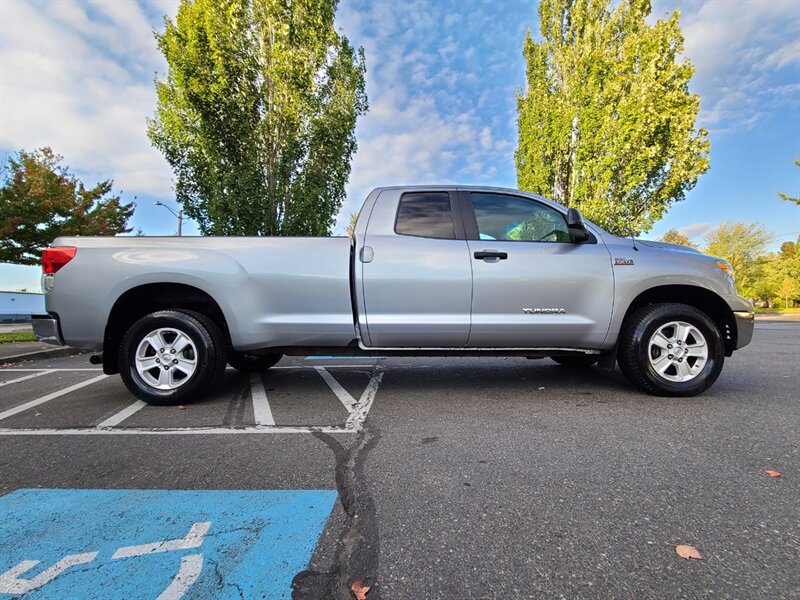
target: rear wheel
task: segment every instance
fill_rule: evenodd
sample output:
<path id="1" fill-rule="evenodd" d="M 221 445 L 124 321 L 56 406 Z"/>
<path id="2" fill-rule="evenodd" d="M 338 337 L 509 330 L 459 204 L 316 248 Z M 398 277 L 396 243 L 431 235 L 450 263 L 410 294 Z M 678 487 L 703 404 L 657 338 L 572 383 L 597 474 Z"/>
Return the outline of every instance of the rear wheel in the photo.
<path id="1" fill-rule="evenodd" d="M 554 361 L 560 365 L 570 368 L 587 368 L 592 366 L 597 363 L 599 359 L 598 355 L 586 354 L 579 355 L 575 355 L 555 356 L 549 357 Z"/>
<path id="2" fill-rule="evenodd" d="M 273 366 L 280 361 L 283 355 L 281 353 L 259 354 L 255 354 L 248 352 L 229 351 L 227 359 L 229 365 L 238 371 L 246 373 L 263 371 Z"/>
<path id="3" fill-rule="evenodd" d="M 226 348 L 225 338 L 215 323 L 202 314 L 167 310 L 151 313 L 135 322 L 127 331 L 119 347 L 118 361 L 123 382 L 134 395 L 148 403 L 158 405 L 185 404 L 195 400 L 224 372 Z"/>
<path id="4" fill-rule="evenodd" d="M 662 396 L 694 396 L 708 389 L 718 378 L 724 362 L 724 350 L 720 332 L 715 323 L 702 311 L 684 304 L 657 304 L 644 307 L 629 316 L 623 326 L 619 341 L 618 362 L 623 373 L 632 384 L 649 393 Z"/>

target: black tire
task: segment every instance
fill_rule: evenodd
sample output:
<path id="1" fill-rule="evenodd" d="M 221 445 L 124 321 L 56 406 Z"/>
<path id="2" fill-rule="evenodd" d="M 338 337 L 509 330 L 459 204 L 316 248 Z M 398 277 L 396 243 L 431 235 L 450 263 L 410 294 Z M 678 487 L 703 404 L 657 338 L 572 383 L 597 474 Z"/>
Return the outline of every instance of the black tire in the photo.
<path id="1" fill-rule="evenodd" d="M 618 363 L 622 372 L 632 385 L 653 395 L 675 397 L 688 397 L 697 395 L 708 389 L 717 379 L 722 369 L 724 361 L 724 350 L 720 332 L 715 323 L 703 312 L 692 306 L 677 303 L 648 305 L 638 310 L 627 318 L 623 324 L 618 343 Z M 700 370 L 692 379 L 681 382 L 668 380 L 661 376 L 652 365 L 649 353 L 653 351 L 648 347 L 651 337 L 657 330 L 672 321 L 680 321 L 695 326 L 705 339 L 708 354 L 705 362 Z"/>
<path id="2" fill-rule="evenodd" d="M 554 361 L 560 365 L 569 368 L 587 368 L 596 364 L 599 359 L 599 355 L 585 354 L 577 354 L 575 355 L 555 356 L 549 357 Z"/>
<path id="3" fill-rule="evenodd" d="M 259 354 L 255 354 L 248 352 L 228 351 L 227 361 L 230 366 L 239 371 L 245 373 L 259 372 L 270 368 L 280 361 L 283 356 L 281 353 Z"/>
<path id="4" fill-rule="evenodd" d="M 122 379 L 129 391 L 138 398 L 150 404 L 159 405 L 187 404 L 196 400 L 221 376 L 225 369 L 227 343 L 224 335 L 213 321 L 202 314 L 188 311 L 165 310 L 148 314 L 137 321 L 128 329 L 119 347 L 118 362 Z M 175 374 L 183 377 L 170 389 L 160 389 L 151 384 L 156 373 L 160 373 L 161 366 L 145 371 L 144 377 L 137 368 L 136 357 L 137 350 L 148 335 L 160 329 L 166 329 L 184 334 L 194 345 L 194 349 L 188 348 L 175 358 L 183 357 L 194 361 L 196 365 L 190 376 L 175 368 Z M 145 351 L 145 358 L 162 359 L 151 344 Z M 170 352 L 167 346 L 165 356 Z"/>

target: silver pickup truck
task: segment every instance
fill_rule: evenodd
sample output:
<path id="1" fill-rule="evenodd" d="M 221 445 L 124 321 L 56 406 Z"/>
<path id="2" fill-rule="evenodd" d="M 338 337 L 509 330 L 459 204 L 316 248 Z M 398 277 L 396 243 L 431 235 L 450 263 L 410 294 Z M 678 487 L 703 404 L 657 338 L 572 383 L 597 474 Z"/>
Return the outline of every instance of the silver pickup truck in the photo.
<path id="1" fill-rule="evenodd" d="M 48 314 L 34 319 L 34 329 L 41 340 L 92 350 L 107 374 L 119 373 L 132 394 L 152 404 L 186 403 L 196 398 L 224 371 L 226 363 L 244 372 L 268 369 L 284 355 L 512 355 L 551 359 L 567 367 L 619 367 L 632 384 L 651 394 L 688 397 L 705 391 L 717 379 L 727 355 L 751 342 L 754 319 L 751 302 L 737 295 L 729 263 L 682 246 L 615 237 L 551 200 L 519 191 L 485 187 L 427 186 L 378 188 L 369 194 L 360 212 L 353 237 L 307 238 L 134 237 L 58 238 L 43 254 L 43 284 Z"/>

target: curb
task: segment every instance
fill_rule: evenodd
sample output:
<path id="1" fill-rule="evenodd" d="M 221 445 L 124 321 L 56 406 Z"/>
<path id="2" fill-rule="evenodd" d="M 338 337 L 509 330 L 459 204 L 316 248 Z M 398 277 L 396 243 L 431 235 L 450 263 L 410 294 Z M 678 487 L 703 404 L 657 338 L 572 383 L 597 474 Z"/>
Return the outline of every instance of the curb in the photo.
<path id="1" fill-rule="evenodd" d="M 81 354 L 84 352 L 79 349 L 70 347 L 57 348 L 45 350 L 39 350 L 32 352 L 4 357 L 0 357 L 0 364 L 13 364 L 31 360 L 47 358 L 56 358 Z"/>

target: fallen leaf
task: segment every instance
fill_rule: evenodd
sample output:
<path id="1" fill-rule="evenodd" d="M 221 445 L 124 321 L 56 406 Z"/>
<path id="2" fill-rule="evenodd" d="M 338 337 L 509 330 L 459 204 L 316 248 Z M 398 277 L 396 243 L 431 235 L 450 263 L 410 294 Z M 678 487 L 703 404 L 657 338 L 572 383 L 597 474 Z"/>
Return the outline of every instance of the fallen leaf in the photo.
<path id="1" fill-rule="evenodd" d="M 177 408 L 179 409 L 177 410 L 186 410 L 187 408 L 187 407 L 183 405 L 179 405 Z"/>
<path id="2" fill-rule="evenodd" d="M 773 470 L 765 470 L 765 473 L 772 477 L 782 477 L 782 476 L 781 472 Z"/>
<path id="3" fill-rule="evenodd" d="M 366 600 L 366 594 L 369 592 L 370 588 L 369 586 L 364 586 L 363 581 L 359 580 L 353 582 L 351 586 L 351 590 L 355 596 L 356 600 Z"/>
<path id="4" fill-rule="evenodd" d="M 682 558 L 689 560 L 689 559 L 704 560 L 698 549 L 692 546 L 688 545 L 677 545 L 675 549 L 677 554 Z"/>

